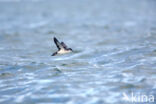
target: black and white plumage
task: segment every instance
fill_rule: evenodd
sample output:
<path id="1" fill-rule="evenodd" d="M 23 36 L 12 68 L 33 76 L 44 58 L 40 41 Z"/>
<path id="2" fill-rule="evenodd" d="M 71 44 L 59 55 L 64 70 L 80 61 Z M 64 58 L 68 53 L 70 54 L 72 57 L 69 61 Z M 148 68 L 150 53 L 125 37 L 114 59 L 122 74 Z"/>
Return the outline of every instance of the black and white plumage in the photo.
<path id="1" fill-rule="evenodd" d="M 53 53 L 52 56 L 54 56 L 60 54 L 64 54 L 69 53 L 74 51 L 72 49 L 67 47 L 67 45 L 63 42 L 60 43 L 57 39 L 57 38 L 54 37 L 53 40 L 54 38 L 54 43 L 55 43 L 58 49 L 58 51 Z"/>

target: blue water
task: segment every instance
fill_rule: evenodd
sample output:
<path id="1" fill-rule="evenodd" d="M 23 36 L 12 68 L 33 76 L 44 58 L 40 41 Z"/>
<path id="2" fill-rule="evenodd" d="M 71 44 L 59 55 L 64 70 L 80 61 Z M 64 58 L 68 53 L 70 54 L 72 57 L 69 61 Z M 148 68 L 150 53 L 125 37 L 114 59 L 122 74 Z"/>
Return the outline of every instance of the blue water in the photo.
<path id="1" fill-rule="evenodd" d="M 0 104 L 134 104 L 134 102 L 125 100 L 123 98 L 123 93 L 125 93 L 129 96 L 133 93 L 147 96 L 152 95 L 156 98 L 156 30 L 156 0 L 76 0 L 58 0 L 60 1 L 52 0 L 27 0 L 2 1 L 0 3 Z M 53 41 L 54 36 L 65 43 L 75 51 L 73 53 L 52 57 L 51 54 L 57 50 L 57 49 Z M 149 102 L 141 102 L 143 103 L 154 104 Z"/>

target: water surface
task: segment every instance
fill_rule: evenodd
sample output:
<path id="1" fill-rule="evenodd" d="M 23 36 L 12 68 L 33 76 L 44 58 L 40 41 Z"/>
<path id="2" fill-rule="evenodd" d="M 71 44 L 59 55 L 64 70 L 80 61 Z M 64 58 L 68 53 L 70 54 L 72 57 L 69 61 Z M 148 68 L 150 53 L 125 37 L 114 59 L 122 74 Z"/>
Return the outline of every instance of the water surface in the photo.
<path id="1" fill-rule="evenodd" d="M 91 0 L 68 0 L 70 1 L 62 0 L 58 1 L 50 0 L 42 1 L 44 0 L 33 1 L 20 0 L 11 2 L 0 1 L 0 104 L 121 104 L 125 103 L 128 104 L 133 102 L 123 100 L 123 93 L 130 95 L 132 92 L 137 93 L 155 96 L 156 90 L 156 11 L 156 4 L 155 0 L 97 0 L 99 1 Z M 51 54 L 57 50 L 57 49 L 52 39 L 54 36 L 65 43 L 75 51 L 74 53 L 52 57 Z"/>

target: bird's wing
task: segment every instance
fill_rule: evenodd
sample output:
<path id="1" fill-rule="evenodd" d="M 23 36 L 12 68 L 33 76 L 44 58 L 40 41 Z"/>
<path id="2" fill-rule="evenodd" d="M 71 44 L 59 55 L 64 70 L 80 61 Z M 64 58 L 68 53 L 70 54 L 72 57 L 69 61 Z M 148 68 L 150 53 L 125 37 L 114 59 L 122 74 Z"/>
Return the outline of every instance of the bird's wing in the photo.
<path id="1" fill-rule="evenodd" d="M 61 44 L 63 47 L 63 48 L 67 49 L 67 45 L 63 42 L 61 42 Z"/>
<path id="2" fill-rule="evenodd" d="M 54 37 L 54 41 L 58 49 L 59 50 L 63 48 L 64 48 L 61 43 L 57 40 L 58 39 Z"/>

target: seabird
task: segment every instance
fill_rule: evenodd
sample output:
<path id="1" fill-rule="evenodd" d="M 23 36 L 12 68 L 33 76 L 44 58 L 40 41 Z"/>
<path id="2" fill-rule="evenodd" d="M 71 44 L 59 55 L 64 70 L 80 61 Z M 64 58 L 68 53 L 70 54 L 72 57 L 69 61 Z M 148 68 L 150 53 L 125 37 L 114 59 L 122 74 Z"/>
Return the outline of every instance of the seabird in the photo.
<path id="1" fill-rule="evenodd" d="M 63 42 L 60 43 L 57 39 L 57 38 L 54 37 L 53 40 L 54 38 L 54 43 L 55 43 L 58 49 L 58 51 L 53 53 L 51 56 L 54 56 L 60 54 L 64 54 L 69 53 L 74 51 L 72 49 L 67 47 L 67 45 Z"/>

